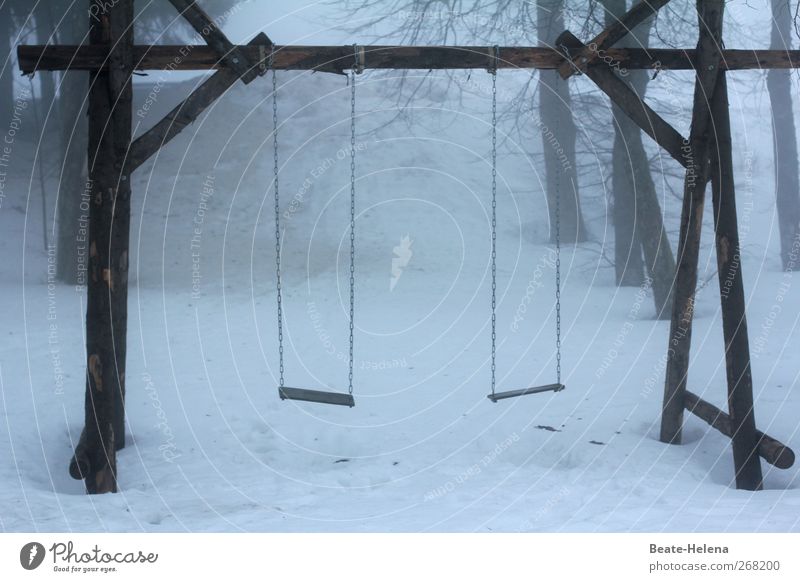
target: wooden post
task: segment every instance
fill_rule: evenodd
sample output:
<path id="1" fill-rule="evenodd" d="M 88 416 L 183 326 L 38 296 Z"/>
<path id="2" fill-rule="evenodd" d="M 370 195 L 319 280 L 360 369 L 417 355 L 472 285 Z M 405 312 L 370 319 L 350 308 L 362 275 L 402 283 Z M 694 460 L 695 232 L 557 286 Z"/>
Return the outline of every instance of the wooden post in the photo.
<path id="1" fill-rule="evenodd" d="M 725 350 L 729 413 L 731 426 L 736 488 L 748 490 L 762 490 L 762 473 L 758 452 L 759 442 L 754 415 L 750 353 L 745 309 L 746 303 L 743 282 L 738 224 L 736 210 L 732 147 L 726 74 L 721 71 L 711 106 L 715 132 L 715 154 L 713 158 L 711 175 L 716 247 Z"/>
<path id="2" fill-rule="evenodd" d="M 236 83 L 239 78 L 238 73 L 229 69 L 220 69 L 205 81 L 155 125 L 139 137 L 132 143 L 127 162 L 131 173 L 192 123 L 213 103 Z M 273 44 L 264 33 L 259 33 L 250 44 L 265 46 Z"/>
<path id="3" fill-rule="evenodd" d="M 686 174 L 678 250 L 674 300 L 668 344 L 665 386 L 660 437 L 661 442 L 677 444 L 681 442 L 686 385 L 689 365 L 694 307 L 705 191 L 708 180 L 712 127 L 711 128 L 709 102 L 719 76 L 722 22 L 725 0 L 697 0 L 700 30 L 697 51 L 697 77 L 694 96 L 692 125 L 689 141 L 683 145 L 687 170 Z"/>
<path id="4" fill-rule="evenodd" d="M 90 43 L 109 46 L 107 69 L 91 73 L 89 95 L 89 174 L 91 185 L 91 198 L 89 224 L 90 248 L 86 322 L 87 374 L 85 409 L 84 468 L 89 470 L 83 476 L 89 494 L 116 492 L 116 450 L 124 446 L 124 414 L 128 262 L 130 211 L 130 177 L 126 169 L 125 157 L 131 142 L 132 112 L 133 0 L 119 0 L 112 4 L 99 0 L 92 0 L 90 11 Z"/>

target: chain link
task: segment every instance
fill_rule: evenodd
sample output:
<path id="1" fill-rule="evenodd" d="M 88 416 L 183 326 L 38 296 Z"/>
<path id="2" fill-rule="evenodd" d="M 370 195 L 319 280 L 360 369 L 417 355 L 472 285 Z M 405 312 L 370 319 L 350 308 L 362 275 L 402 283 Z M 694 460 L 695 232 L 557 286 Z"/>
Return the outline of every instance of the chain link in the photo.
<path id="1" fill-rule="evenodd" d="M 350 127 L 351 131 L 350 140 L 350 248 L 349 312 L 349 381 L 348 388 L 349 394 L 353 395 L 354 371 L 354 323 L 355 301 L 355 220 L 356 216 L 355 201 L 356 194 L 355 190 L 356 128 L 356 75 L 359 68 L 359 47 L 353 44 L 355 60 L 351 75 L 351 96 Z"/>
<path id="2" fill-rule="evenodd" d="M 274 194 L 275 229 L 276 269 L 277 318 L 279 363 L 279 387 L 284 388 L 284 361 L 283 328 L 282 289 L 281 270 L 281 234 L 280 211 L 279 178 L 278 139 L 278 120 L 277 79 L 274 67 L 274 47 L 269 55 L 269 67 L 272 72 L 272 110 L 273 132 Z"/>
<path id="3" fill-rule="evenodd" d="M 556 306 L 556 362 L 557 384 L 561 384 L 562 371 L 561 368 L 561 243 L 560 238 L 561 234 L 560 230 L 561 204 L 561 169 L 559 168 L 556 173 L 555 227 L 556 262 L 555 266 L 556 286 L 555 292 Z M 556 136 L 560 140 L 560 128 L 559 117 L 557 114 L 556 119 Z M 560 83 L 560 79 L 556 76 L 556 83 Z"/>
<path id="4" fill-rule="evenodd" d="M 562 373 L 561 336 L 561 270 L 560 225 L 560 203 L 557 201 L 556 208 L 556 306 L 556 361 L 557 383 L 561 384 Z"/>
<path id="5" fill-rule="evenodd" d="M 497 231 L 497 83 L 497 67 L 499 56 L 499 48 L 495 45 L 493 67 L 491 71 L 492 79 L 492 117 L 491 121 L 492 139 L 491 162 L 492 168 L 491 201 L 491 301 L 491 392 L 494 396 L 496 389 L 496 305 L 497 271 L 496 263 L 497 253 L 496 249 Z"/>

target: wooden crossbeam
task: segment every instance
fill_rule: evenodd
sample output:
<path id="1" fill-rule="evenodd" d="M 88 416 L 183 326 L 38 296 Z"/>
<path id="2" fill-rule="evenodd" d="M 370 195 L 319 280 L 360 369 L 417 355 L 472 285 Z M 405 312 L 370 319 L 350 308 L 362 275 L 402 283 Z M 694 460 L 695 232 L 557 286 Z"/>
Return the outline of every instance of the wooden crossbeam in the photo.
<path id="1" fill-rule="evenodd" d="M 702 399 L 697 395 L 687 390 L 684 399 L 684 409 L 695 415 L 726 436 L 732 438 L 734 433 L 730 416 L 715 406 Z M 762 432 L 757 430 L 756 434 L 758 442 L 757 449 L 758 454 L 767 462 L 780 469 L 787 469 L 792 467 L 795 461 L 795 454 L 792 449 L 777 440 Z"/>
<path id="2" fill-rule="evenodd" d="M 188 125 L 194 122 L 212 103 L 229 89 L 240 78 L 236 72 L 227 68 L 222 68 L 199 86 L 184 100 L 148 131 L 132 142 L 127 161 L 128 167 L 133 171 L 153 155 L 164 145 L 170 141 Z M 250 43 L 254 45 L 263 45 L 270 42 L 264 33 L 260 33 Z"/>
<path id="3" fill-rule="evenodd" d="M 168 0 L 206 42 L 215 53 L 219 60 L 236 72 L 238 77 L 247 84 L 258 76 L 258 69 L 252 66 L 253 62 L 241 49 L 229 41 L 225 34 L 219 29 L 208 14 L 193 0 Z"/>
<path id="4" fill-rule="evenodd" d="M 624 38 L 627 34 L 669 2 L 671 0 L 644 0 L 631 8 L 628 12 L 605 29 L 584 47 L 569 61 L 562 63 L 559 67 L 559 73 L 562 78 L 566 79 L 580 71 L 585 72 L 588 65 L 596 61 L 617 42 Z"/>
<path id="5" fill-rule="evenodd" d="M 471 69 L 490 68 L 493 47 L 480 46 L 410 47 L 375 45 L 365 47 L 365 69 L 422 69 Z M 98 70 L 108 67 L 108 47 L 103 45 L 20 45 L 17 50 L 19 68 L 24 75 L 47 70 Z M 226 68 L 213 48 L 205 45 L 164 45 L 146 46 L 138 45 L 133 47 L 134 66 L 137 71 L 156 70 L 208 70 Z M 279 70 L 311 70 L 323 72 L 340 73 L 350 70 L 353 64 L 353 46 L 309 46 L 275 45 L 274 67 Z M 605 57 L 625 69 L 695 70 L 697 66 L 696 49 L 642 49 L 622 48 L 607 50 Z M 768 69 L 787 69 L 800 68 L 800 50 L 725 50 L 721 53 L 719 66 L 725 70 Z M 500 47 L 499 69 L 557 69 L 564 61 L 564 56 L 554 49 L 542 47 Z M 258 64 L 264 57 L 262 48 L 271 48 L 271 43 L 261 48 L 251 45 L 235 45 L 236 51 L 246 57 L 251 64 Z M 605 61 L 595 61 L 588 66 L 608 67 Z"/>

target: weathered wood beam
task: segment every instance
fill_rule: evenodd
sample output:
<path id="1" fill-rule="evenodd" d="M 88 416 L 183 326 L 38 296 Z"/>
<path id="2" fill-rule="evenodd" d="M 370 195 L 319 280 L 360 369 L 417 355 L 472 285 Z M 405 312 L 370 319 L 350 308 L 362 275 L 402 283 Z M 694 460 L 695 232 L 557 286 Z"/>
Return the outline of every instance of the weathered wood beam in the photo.
<path id="1" fill-rule="evenodd" d="M 69 464 L 69 473 L 72 478 L 76 480 L 83 480 L 91 473 L 90 458 L 87 450 L 86 435 L 86 429 L 84 428 L 81 433 L 78 442 L 75 447 L 74 453 Z"/>
<path id="2" fill-rule="evenodd" d="M 108 43 L 111 47 L 108 70 L 91 72 L 89 89 L 88 154 L 91 191 L 89 218 L 89 261 L 87 278 L 85 436 L 76 454 L 87 492 L 91 494 L 117 491 L 116 450 L 124 445 L 125 424 L 124 413 L 130 208 L 130 176 L 124 163 L 132 135 L 132 92 L 133 0 L 120 0 L 109 6 L 102 0 L 92 0 L 90 23 L 90 43 Z"/>
<path id="3" fill-rule="evenodd" d="M 217 71 L 197 88 L 183 101 L 154 126 L 134 141 L 131 145 L 128 157 L 128 168 L 132 172 L 153 155 L 164 145 L 176 136 L 187 126 L 195 121 L 212 103 L 229 89 L 239 79 L 237 72 L 224 68 Z M 252 40 L 251 44 L 262 46 L 270 41 L 265 34 L 261 33 Z"/>
<path id="4" fill-rule="evenodd" d="M 566 79 L 580 71 L 585 72 L 587 66 L 598 59 L 609 49 L 645 20 L 652 16 L 671 0 L 644 0 L 634 6 L 625 14 L 609 26 L 593 39 L 568 61 L 561 64 L 558 70 L 562 78 Z"/>
<path id="5" fill-rule="evenodd" d="M 711 176 L 716 248 L 725 352 L 729 413 L 731 423 L 733 456 L 736 473 L 735 477 L 737 489 L 756 491 L 763 488 L 761 464 L 756 452 L 759 440 L 756 429 L 751 362 L 746 315 L 746 300 L 743 281 L 743 270 L 736 209 L 732 143 L 726 73 L 721 71 L 714 94 L 711 109 L 715 132 Z"/>
<path id="6" fill-rule="evenodd" d="M 366 46 L 366 69 L 477 69 L 490 67 L 492 47 L 468 46 L 434 47 L 375 46 Z M 23 75 L 46 70 L 97 70 L 108 66 L 108 47 L 101 45 L 21 45 L 17 49 L 19 67 Z M 215 51 L 207 45 L 156 45 L 152 46 L 133 46 L 135 70 L 209 70 L 226 68 Z M 275 46 L 274 67 L 279 70 L 310 70 L 339 73 L 349 70 L 353 63 L 353 46 Z M 630 69 L 696 70 L 697 66 L 696 49 L 608 49 L 605 56 L 621 68 Z M 721 53 L 719 66 L 726 70 L 765 69 L 787 69 L 800 68 L 800 50 L 726 50 Z M 500 47 L 499 69 L 557 69 L 565 60 L 557 50 L 541 47 Z M 235 45 L 253 63 L 258 63 L 264 52 L 258 46 Z"/>
<path id="7" fill-rule="evenodd" d="M 219 60 L 236 72 L 238 77 L 247 84 L 257 77 L 259 71 L 252 65 L 257 61 L 252 61 L 240 48 L 232 44 L 226 36 L 216 25 L 208 14 L 193 0 L 168 0 L 215 52 Z"/>
<path id="8" fill-rule="evenodd" d="M 719 76 L 723 0 L 698 0 L 697 5 L 700 28 L 698 44 L 699 59 L 694 94 L 692 122 L 689 143 L 678 249 L 674 299 L 667 350 L 667 361 L 660 433 L 660 441 L 667 443 L 680 444 L 682 437 L 684 402 L 688 374 L 700 244 L 706 187 L 709 179 L 709 163 L 714 129 L 711 125 L 710 101 Z"/>
<path id="9" fill-rule="evenodd" d="M 603 62 L 603 66 L 588 67 L 585 74 L 637 125 L 673 158 L 685 167 L 687 163 L 685 153 L 687 141 L 667 122 L 653 110 L 628 86 L 626 82 L 617 76 L 608 64 Z M 568 31 L 564 31 L 555 42 L 570 47 L 582 46 L 581 42 Z"/>
<path id="10" fill-rule="evenodd" d="M 687 389 L 685 396 L 685 409 L 698 417 L 729 438 L 733 436 L 734 432 L 732 421 L 730 416 L 715 406 L 709 403 Z M 781 469 L 787 469 L 792 467 L 795 461 L 795 455 L 792 449 L 761 431 L 756 430 L 757 442 L 757 454 L 770 464 Z"/>

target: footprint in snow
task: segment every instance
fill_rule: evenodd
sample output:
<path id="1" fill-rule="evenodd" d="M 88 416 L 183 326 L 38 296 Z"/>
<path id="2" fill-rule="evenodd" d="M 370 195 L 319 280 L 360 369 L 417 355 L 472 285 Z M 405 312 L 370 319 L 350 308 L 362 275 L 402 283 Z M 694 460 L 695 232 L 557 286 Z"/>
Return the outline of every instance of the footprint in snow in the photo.
<path id="1" fill-rule="evenodd" d="M 551 432 L 561 432 L 561 430 L 553 428 L 552 426 L 544 425 L 538 425 L 534 428 L 540 429 L 538 430 L 543 430 Z"/>
<path id="2" fill-rule="evenodd" d="M 158 513 L 155 513 L 150 516 L 147 521 L 151 525 L 161 525 L 166 516 Z"/>

